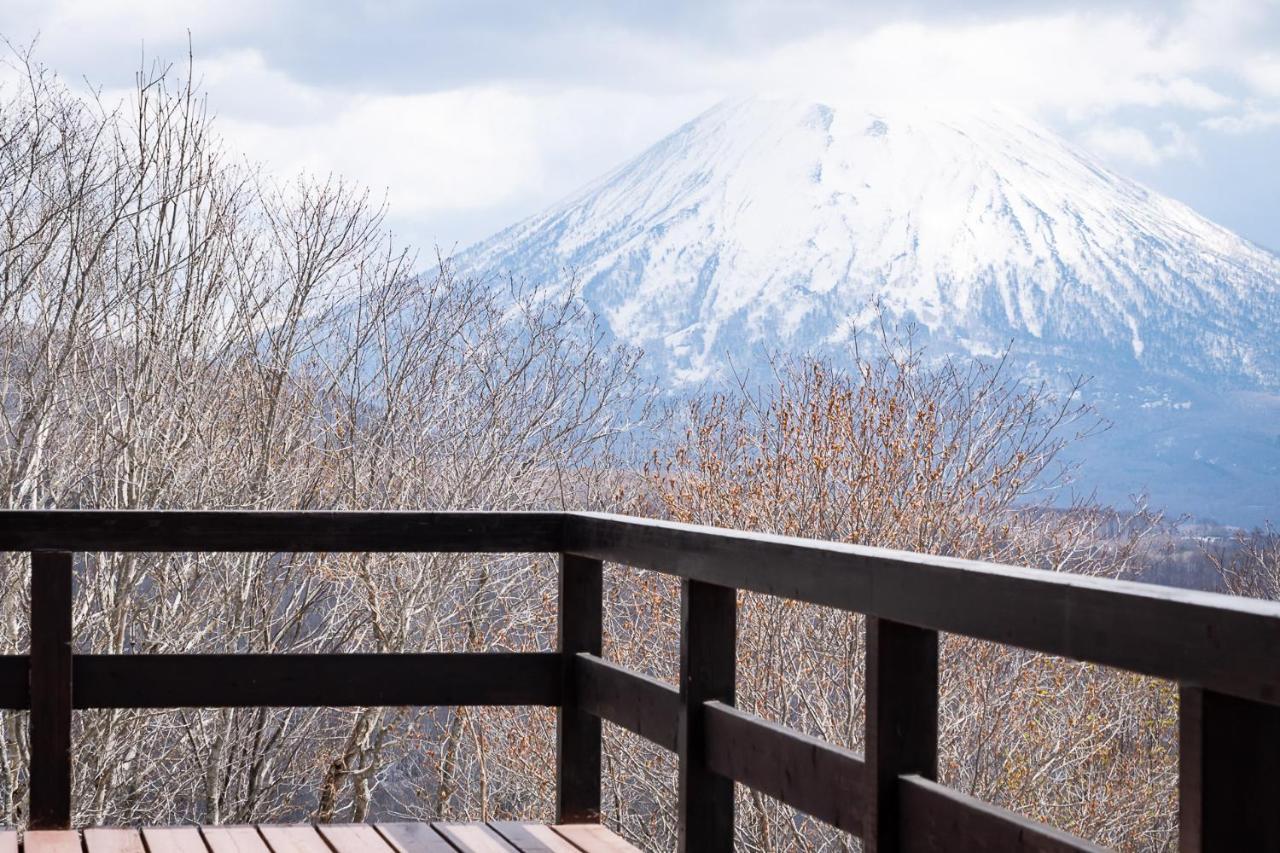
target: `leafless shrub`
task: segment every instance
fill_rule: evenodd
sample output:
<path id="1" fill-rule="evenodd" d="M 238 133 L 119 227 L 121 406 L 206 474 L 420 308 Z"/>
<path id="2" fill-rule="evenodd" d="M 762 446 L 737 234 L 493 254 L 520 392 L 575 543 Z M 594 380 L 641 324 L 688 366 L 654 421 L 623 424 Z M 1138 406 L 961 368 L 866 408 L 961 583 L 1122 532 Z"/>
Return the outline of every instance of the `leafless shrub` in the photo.
<path id="1" fill-rule="evenodd" d="M 1084 503 L 1063 511 L 1051 506 L 1058 451 L 1092 425 L 1073 392 L 1060 396 L 1006 377 L 1001 364 L 928 362 L 920 349 L 882 328 L 873 348 L 852 353 L 847 367 L 810 359 L 782 363 L 772 381 L 691 403 L 683 441 L 655 453 L 647 471 L 665 512 L 677 520 L 1090 573 L 1120 575 L 1129 569 L 1155 519 L 1141 515 L 1126 518 Z M 961 638 L 945 637 L 942 652 L 940 779 L 958 789 L 1113 846 L 1137 849 L 1168 847 L 1176 837 L 1175 693 L 1167 684 Z M 863 619 L 833 610 L 744 593 L 739 614 L 739 705 L 847 748 L 863 747 Z M 740 791 L 739 846 L 757 850 L 846 849 L 855 842 L 764 797 Z"/>
<path id="2" fill-rule="evenodd" d="M 197 92 L 164 67 L 140 76 L 131 102 L 117 106 L 78 95 L 20 50 L 10 58 L 21 80 L 0 94 L 0 484 L 9 508 L 548 508 L 597 505 L 614 490 L 609 460 L 645 413 L 647 391 L 635 374 L 637 354 L 611 345 L 573 292 L 555 301 L 515 281 L 462 279 L 443 261 L 421 276 L 417 258 L 388 239 L 379 202 L 336 177 L 275 182 L 226 153 Z M 466 814 L 521 807 L 550 782 L 513 738 L 549 742 L 546 712 L 482 713 L 475 710 L 105 711 L 77 714 L 76 823 L 363 819 L 375 805 L 403 814 Z M 78 563 L 75 627 L 79 649 L 98 652 L 275 652 L 539 649 L 550 644 L 555 565 L 545 558 L 366 555 L 100 555 Z M 0 821 L 21 824 L 25 802 L 25 720 L 10 714 L 0 755 Z M 14 651 L 26 648 L 26 560 L 10 559 L 3 568 L 3 643 Z"/>
<path id="3" fill-rule="evenodd" d="M 1206 548 L 1205 553 L 1211 565 L 1221 578 L 1226 590 L 1232 594 L 1272 600 L 1280 600 L 1280 535 L 1271 525 L 1251 532 L 1240 532 L 1236 534 L 1230 548 Z"/>

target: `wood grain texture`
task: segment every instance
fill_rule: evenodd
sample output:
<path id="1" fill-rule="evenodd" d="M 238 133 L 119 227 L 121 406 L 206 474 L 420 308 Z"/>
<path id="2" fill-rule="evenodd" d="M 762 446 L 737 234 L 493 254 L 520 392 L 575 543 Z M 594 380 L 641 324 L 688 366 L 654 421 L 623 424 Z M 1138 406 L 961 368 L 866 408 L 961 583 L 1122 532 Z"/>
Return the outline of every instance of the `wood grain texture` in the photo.
<path id="1" fill-rule="evenodd" d="M 885 853 L 901 849 L 898 777 L 909 774 L 935 780 L 937 763 L 938 633 L 875 617 L 866 618 L 866 688 L 865 728 L 866 806 L 861 833 L 866 853 Z"/>
<path id="2" fill-rule="evenodd" d="M 1272 704 L 1280 702 L 1280 603 L 1195 591 L 867 547 L 600 514 L 574 513 L 566 520 L 564 550 L 612 562 L 881 617 L 900 622 L 1105 665 L 1167 679 L 1189 681 L 1216 691 Z"/>
<path id="3" fill-rule="evenodd" d="M 522 853 L 580 853 L 580 850 L 549 827 L 539 824 L 505 821 L 492 821 L 489 826 L 511 845 Z"/>
<path id="4" fill-rule="evenodd" d="M 29 655 L 0 655 L 0 709 L 22 710 L 30 708 L 30 690 L 29 686 L 30 664 Z"/>
<path id="5" fill-rule="evenodd" d="M 1185 685 L 1180 688 L 1179 742 L 1180 848 L 1183 853 L 1210 853 L 1221 850 L 1280 850 L 1280 709 Z"/>
<path id="6" fill-rule="evenodd" d="M 260 825 L 258 829 L 267 845 L 273 853 L 330 853 L 330 849 L 314 827 L 294 825 Z"/>
<path id="7" fill-rule="evenodd" d="M 192 826 L 175 826 L 173 827 L 150 827 L 142 829 L 142 835 L 149 853 L 208 853 L 208 849 L 198 827 Z M 86 839 L 90 831 L 86 830 Z"/>
<path id="8" fill-rule="evenodd" d="M 598 825 L 581 824 L 577 825 L 554 825 L 555 831 L 586 853 L 640 853 L 639 849 L 605 827 Z"/>
<path id="9" fill-rule="evenodd" d="M 868 807 L 864 763 L 859 755 L 718 702 L 705 704 L 706 728 L 706 754 L 708 767 L 717 773 L 775 798 L 803 812 L 848 832 L 861 834 L 864 813 Z"/>
<path id="10" fill-rule="evenodd" d="M 347 707 L 368 706 L 527 705 L 555 706 L 560 702 L 561 679 L 560 656 L 555 653 L 366 654 L 76 655 L 73 696 L 77 708 Z"/>
<path id="11" fill-rule="evenodd" d="M 245 825 L 202 826 L 199 831 L 211 853 L 268 853 L 269 849 L 256 827 Z"/>
<path id="12" fill-rule="evenodd" d="M 24 833 L 22 846 L 24 853 L 82 853 L 82 847 L 80 834 L 72 830 L 29 830 Z"/>
<path id="13" fill-rule="evenodd" d="M 899 805 L 901 849 L 905 853 L 1043 853 L 1102 853 L 1105 849 L 1043 824 L 973 798 L 918 776 L 904 776 L 899 781 Z"/>
<path id="14" fill-rule="evenodd" d="M 72 620 L 73 562 L 69 552 L 33 552 L 31 556 L 30 675 L 31 712 L 30 716 L 29 825 L 36 829 L 64 829 L 70 827 L 72 774 L 71 733 L 73 699 Z"/>
<path id="15" fill-rule="evenodd" d="M 712 771 L 707 764 L 705 702 L 718 701 L 732 706 L 735 697 L 737 596 L 734 589 L 684 579 L 681 597 L 680 681 L 679 692 L 681 704 L 677 744 L 678 759 L 677 826 L 678 850 L 682 853 L 728 853 L 734 848 L 734 790 L 732 781 Z"/>
<path id="16" fill-rule="evenodd" d="M 56 510 L 0 510 L 0 550 L 247 552 L 447 552 L 487 553 L 558 552 L 564 516 L 556 512 L 424 512 L 402 511 L 347 512 Z"/>
<path id="17" fill-rule="evenodd" d="M 597 656 L 583 653 L 576 656 L 575 677 L 578 700 L 582 707 L 590 713 L 639 735 L 673 752 L 677 749 L 680 707 L 680 696 L 677 688 L 662 681 L 601 659 Z"/>
<path id="18" fill-rule="evenodd" d="M 561 705 L 557 712 L 557 787 L 556 816 L 560 822 L 599 822 L 601 806 L 601 721 L 580 706 L 575 676 L 575 657 L 579 652 L 600 656 L 602 649 L 602 606 L 603 568 L 600 561 L 564 554 L 560 560 L 558 607 L 558 649 L 560 653 Z"/>
<path id="19" fill-rule="evenodd" d="M 394 853 L 394 849 L 370 824 L 318 824 L 316 828 L 335 853 Z"/>
<path id="20" fill-rule="evenodd" d="M 0 655 L 0 708 L 31 708 L 30 845 L 81 847 L 77 835 L 39 832 L 70 821 L 70 720 L 72 708 L 528 704 L 561 706 L 560 816 L 599 819 L 599 721 L 606 718 L 680 753 L 680 849 L 720 852 L 732 844 L 733 777 L 845 828 L 861 827 L 868 850 L 934 849 L 957 838 L 976 849 L 1078 850 L 1077 841 L 930 783 L 936 761 L 937 631 L 945 631 L 1182 682 L 1181 799 L 1184 851 L 1280 848 L 1280 809 L 1256 807 L 1280 796 L 1280 604 L 917 554 L 588 513 L 341 513 L 0 511 L 0 549 L 33 551 L 31 655 Z M 72 550 L 562 552 L 561 643 L 556 653 L 459 655 L 175 656 L 71 655 Z M 854 756 L 733 709 L 734 588 L 868 613 L 867 752 L 859 799 Z M 683 578 L 679 690 L 600 660 L 599 566 L 604 559 Z M 266 853 L 268 832 L 290 853 L 333 853 L 334 840 L 306 827 L 240 828 L 234 844 L 223 828 L 183 834 L 217 853 Z M 345 833 L 349 844 L 383 842 L 399 853 L 409 850 L 380 826 L 375 839 L 363 830 Z M 460 823 L 456 829 L 478 843 L 511 846 L 489 827 Z M 421 828 L 399 832 L 423 851 L 446 830 Z M 127 835 L 103 835 L 99 845 L 126 844 Z M 911 831 L 910 810 L 919 816 L 920 833 Z"/>
<path id="21" fill-rule="evenodd" d="M 461 823 L 432 823 L 433 827 L 461 853 L 512 853 L 514 848 L 486 824 L 473 822 Z"/>
<path id="22" fill-rule="evenodd" d="M 146 853 L 141 834 L 137 829 L 121 828 L 96 827 L 84 829 L 82 836 L 83 845 L 87 853 Z M 152 848 L 151 853 L 169 853 L 163 849 L 159 850 Z"/>
<path id="23" fill-rule="evenodd" d="M 411 822 L 387 822 L 374 825 L 377 830 L 397 853 L 455 853 L 455 848 L 446 841 L 430 824 Z"/>

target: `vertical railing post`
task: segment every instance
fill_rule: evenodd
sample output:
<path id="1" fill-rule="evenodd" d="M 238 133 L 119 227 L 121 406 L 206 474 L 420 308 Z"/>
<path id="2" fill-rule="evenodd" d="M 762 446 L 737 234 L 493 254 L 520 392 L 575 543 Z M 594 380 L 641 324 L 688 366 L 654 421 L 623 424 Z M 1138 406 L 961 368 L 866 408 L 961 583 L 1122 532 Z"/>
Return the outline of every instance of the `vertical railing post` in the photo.
<path id="1" fill-rule="evenodd" d="M 30 722 L 29 827 L 36 829 L 69 828 L 71 819 L 72 622 L 72 555 L 61 552 L 32 552 L 31 557 L 31 589 L 29 683 L 31 702 Z"/>
<path id="2" fill-rule="evenodd" d="M 1180 795 L 1180 848 L 1183 853 L 1204 853 L 1222 850 L 1280 850 L 1280 707 L 1266 705 L 1183 684 L 1180 689 L 1179 747 Z"/>
<path id="3" fill-rule="evenodd" d="M 888 853 L 902 849 L 900 833 L 898 782 L 900 775 L 913 774 L 935 781 L 937 764 L 938 632 L 868 616 L 866 620 L 866 740 L 865 759 L 868 776 L 868 813 L 864 828 L 864 850 L 868 853 Z"/>
<path id="4" fill-rule="evenodd" d="M 713 772 L 706 766 L 704 703 L 713 700 L 733 705 L 735 699 L 737 594 L 735 589 L 684 579 L 681 600 L 680 692 L 681 706 L 677 743 L 679 764 L 678 799 L 678 850 L 682 853 L 726 853 L 734 848 L 734 786 L 732 781 Z"/>
<path id="5" fill-rule="evenodd" d="M 576 654 L 583 652 L 599 656 L 602 652 L 602 610 L 603 566 L 601 561 L 563 553 L 560 561 L 558 612 L 558 644 L 562 665 L 562 701 L 558 713 L 557 748 L 557 823 L 592 823 L 600 821 L 601 797 L 601 723 L 599 718 L 582 710 L 577 698 L 574 671 Z"/>

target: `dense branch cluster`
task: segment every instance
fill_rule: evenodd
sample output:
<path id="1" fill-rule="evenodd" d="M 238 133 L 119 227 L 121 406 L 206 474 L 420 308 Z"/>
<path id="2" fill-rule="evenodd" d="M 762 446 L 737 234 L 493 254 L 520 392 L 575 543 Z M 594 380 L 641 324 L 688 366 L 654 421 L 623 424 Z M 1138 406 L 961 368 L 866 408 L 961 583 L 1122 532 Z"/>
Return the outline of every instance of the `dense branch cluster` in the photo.
<path id="1" fill-rule="evenodd" d="M 1154 519 L 1120 515 L 1085 504 L 1060 511 L 1034 492 L 1063 474 L 1052 467 L 1064 442 L 1095 424 L 1071 393 L 1058 396 L 1006 376 L 1001 365 L 927 362 L 909 339 L 881 330 L 873 348 L 852 354 L 844 370 L 814 359 L 781 363 L 762 393 L 749 384 L 688 407 L 684 440 L 670 453 L 656 453 L 647 471 L 666 513 L 678 520 L 1112 576 L 1124 575 L 1144 555 L 1141 545 Z M 1176 694 L 1171 685 L 959 637 L 945 637 L 942 649 L 940 782 L 1114 847 L 1148 849 L 1176 844 Z M 855 750 L 863 748 L 863 617 L 753 594 L 740 596 L 739 704 L 767 718 Z M 764 797 L 741 789 L 739 843 L 746 850 L 846 849 L 849 839 Z"/>
<path id="2" fill-rule="evenodd" d="M 380 206 L 338 179 L 278 184 L 227 157 L 196 94 L 162 74 L 141 79 L 131 104 L 116 108 L 77 96 L 29 62 L 0 102 L 0 485 L 9 508 L 510 509 L 602 505 L 610 459 L 646 406 L 647 392 L 635 374 L 636 354 L 611 345 L 573 294 L 555 301 L 508 281 L 462 279 L 441 262 L 434 274 L 419 276 L 417 259 L 388 240 Z M 245 710 L 159 713 L 122 711 L 77 713 L 75 793 L 78 824 L 283 818 L 362 819 L 378 793 L 385 808 L 410 813 L 469 813 L 476 802 L 517 804 L 546 798 L 546 761 L 513 739 L 546 736 L 548 726 L 510 717 L 485 733 L 469 712 L 368 709 L 355 712 Z M 445 556 L 86 554 L 77 568 L 75 635 L 79 650 L 105 653 L 194 652 L 434 651 L 545 648 L 552 637 L 554 566 L 548 559 L 481 559 Z M 0 822 L 21 823 L 25 803 L 25 720 L 10 714 L 0 752 Z M 11 555 L 2 569 L 3 647 L 16 652 L 27 648 L 27 560 Z"/>

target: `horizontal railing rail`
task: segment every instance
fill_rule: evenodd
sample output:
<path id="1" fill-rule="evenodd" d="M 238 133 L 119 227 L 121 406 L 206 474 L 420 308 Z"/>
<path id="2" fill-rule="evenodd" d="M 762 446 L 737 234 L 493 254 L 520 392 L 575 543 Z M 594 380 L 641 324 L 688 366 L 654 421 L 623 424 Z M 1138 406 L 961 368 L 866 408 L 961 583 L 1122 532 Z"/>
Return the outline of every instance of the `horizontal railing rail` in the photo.
<path id="1" fill-rule="evenodd" d="M 681 850 L 731 850 L 733 843 L 733 784 L 743 784 L 862 838 L 866 850 L 1096 850 L 1092 844 L 937 784 L 938 634 L 947 632 L 1176 681 L 1180 686 L 1180 824 L 1182 850 L 1280 849 L 1280 682 L 1280 603 L 880 549 L 593 513 L 417 512 L 95 511 L 0 511 L 0 550 L 32 553 L 31 654 L 0 656 L 0 708 L 31 709 L 30 826 L 67 826 L 70 820 L 71 713 L 83 708 L 537 705 L 558 707 L 558 817 L 562 822 L 600 820 L 600 722 L 605 719 L 679 755 L 678 825 Z M 557 650 L 529 653 L 112 655 L 71 653 L 72 552 L 281 552 L 560 553 Z M 736 593 L 739 589 L 866 614 L 866 753 L 844 750 L 735 708 Z M 602 575 L 604 562 L 667 573 L 681 578 L 680 679 L 674 686 L 602 659 Z"/>

